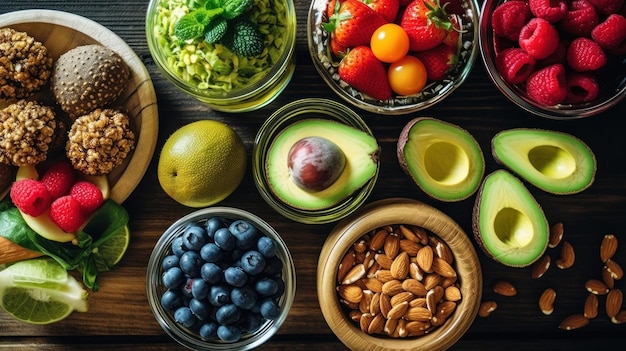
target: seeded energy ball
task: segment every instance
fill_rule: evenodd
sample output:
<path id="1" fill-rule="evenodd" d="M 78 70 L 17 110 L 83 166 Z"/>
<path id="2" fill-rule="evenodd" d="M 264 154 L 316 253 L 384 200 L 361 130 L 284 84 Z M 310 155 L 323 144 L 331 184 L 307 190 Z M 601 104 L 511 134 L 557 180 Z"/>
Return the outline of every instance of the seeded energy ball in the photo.
<path id="1" fill-rule="evenodd" d="M 130 127 L 129 117 L 125 113 L 112 109 L 96 109 L 96 110 L 75 120 L 70 129 L 66 149 L 67 156 L 75 168 L 85 174 L 92 175 L 105 175 L 112 171 L 116 166 L 120 165 L 133 149 L 135 145 L 135 136 Z"/>
<path id="2" fill-rule="evenodd" d="M 17 99 L 26 98 L 39 89 L 48 82 L 51 75 L 53 60 L 49 55 L 47 49 L 42 43 L 37 41 L 24 32 L 19 32 L 9 28 L 0 28 L 0 98 Z"/>
<path id="3" fill-rule="evenodd" d="M 46 159 L 50 144 L 53 140 L 57 124 L 53 110 L 46 106 L 40 105 L 36 102 L 32 101 L 21 100 L 8 106 L 0 111 L 0 162 L 16 166 L 22 166 L 30 164 L 36 164 Z"/>
<path id="4" fill-rule="evenodd" d="M 51 88 L 55 97 L 61 108 L 73 118 L 87 114 L 98 108 L 104 108 L 118 98 L 124 90 L 130 77 L 129 68 L 120 56 L 109 48 L 95 44 L 79 46 L 64 53 L 56 62 L 51 80 Z"/>

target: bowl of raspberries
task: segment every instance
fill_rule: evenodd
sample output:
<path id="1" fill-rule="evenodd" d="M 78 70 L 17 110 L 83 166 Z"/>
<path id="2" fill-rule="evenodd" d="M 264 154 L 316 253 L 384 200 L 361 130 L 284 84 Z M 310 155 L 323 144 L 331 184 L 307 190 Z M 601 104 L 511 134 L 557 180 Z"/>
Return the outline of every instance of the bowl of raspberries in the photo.
<path id="1" fill-rule="evenodd" d="M 475 0 L 312 0 L 310 7 L 307 26 L 309 51 L 317 71 L 330 88 L 340 97 L 351 104 L 366 111 L 388 115 L 406 114 L 424 109 L 442 101 L 451 94 L 464 82 L 472 67 L 479 51 L 477 47 L 479 6 Z"/>
<path id="2" fill-rule="evenodd" d="M 588 117 L 605 111 L 618 104 L 626 95 L 626 3 L 622 0 L 486 0 L 481 10 L 479 40 L 483 62 L 490 77 L 497 88 L 508 98 L 520 107 L 536 115 L 553 119 L 570 119 Z"/>

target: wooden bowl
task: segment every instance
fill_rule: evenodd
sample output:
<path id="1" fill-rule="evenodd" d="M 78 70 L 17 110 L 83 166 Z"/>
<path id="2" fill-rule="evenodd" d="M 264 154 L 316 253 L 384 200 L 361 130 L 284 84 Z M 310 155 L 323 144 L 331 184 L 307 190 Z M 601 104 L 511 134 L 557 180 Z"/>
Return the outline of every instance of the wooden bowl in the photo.
<path id="1" fill-rule="evenodd" d="M 441 211 L 415 200 L 402 198 L 391 198 L 374 202 L 362 208 L 357 212 L 341 221 L 331 232 L 321 250 L 317 273 L 317 286 L 319 303 L 326 322 L 339 339 L 352 350 L 446 350 L 462 337 L 472 324 L 477 314 L 482 295 L 482 276 L 481 267 L 474 247 L 468 236 L 457 223 Z M 405 224 L 418 226 L 428 230 L 447 243 L 452 252 L 462 298 L 458 303 L 456 309 L 444 324 L 424 335 L 401 338 L 396 338 L 380 335 L 370 335 L 361 331 L 358 325 L 349 319 L 337 294 L 337 276 L 339 264 L 346 253 L 359 238 L 379 227 L 396 224 Z"/>
<path id="2" fill-rule="evenodd" d="M 158 111 L 155 92 L 149 73 L 138 56 L 122 39 L 109 29 L 89 19 L 73 14 L 61 11 L 36 9 L 11 12 L 0 15 L 0 28 L 8 27 L 28 34 L 44 44 L 55 61 L 65 52 L 80 45 L 99 44 L 107 47 L 118 53 L 129 66 L 131 77 L 127 87 L 120 97 L 111 106 L 124 110 L 129 116 L 134 124 L 132 128 L 136 135 L 136 147 L 122 164 L 107 175 L 111 191 L 109 197 L 119 203 L 125 201 L 139 183 L 148 167 L 155 150 L 158 134 Z M 52 95 L 47 84 L 38 95 L 36 99 L 52 99 Z M 0 100 L 0 107 L 4 107 L 12 102 Z"/>

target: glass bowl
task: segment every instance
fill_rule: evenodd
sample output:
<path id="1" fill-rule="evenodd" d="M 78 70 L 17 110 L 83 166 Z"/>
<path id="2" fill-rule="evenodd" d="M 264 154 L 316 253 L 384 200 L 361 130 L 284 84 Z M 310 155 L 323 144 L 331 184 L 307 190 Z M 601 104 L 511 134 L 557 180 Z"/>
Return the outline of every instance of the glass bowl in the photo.
<path id="1" fill-rule="evenodd" d="M 294 207 L 279 198 L 271 189 L 265 174 L 267 162 L 266 158 L 268 151 L 276 137 L 286 128 L 296 122 L 312 118 L 330 120 L 350 126 L 373 136 L 372 132 L 368 126 L 357 113 L 344 105 L 332 100 L 320 98 L 308 98 L 294 101 L 278 109 L 266 120 L 257 133 L 252 153 L 253 176 L 256 187 L 266 202 L 277 212 L 290 219 L 298 222 L 310 224 L 320 224 L 332 222 L 341 219 L 354 211 L 365 202 L 375 185 L 380 167 L 379 159 L 376 159 L 377 166 L 375 174 L 359 189 L 332 207 L 316 210 L 305 210 Z"/>
<path id="2" fill-rule="evenodd" d="M 465 81 L 471 70 L 478 54 L 477 44 L 479 7 L 476 0 L 459 0 L 460 6 L 458 12 L 462 27 L 460 52 L 458 54 L 458 65 L 441 80 L 427 83 L 423 90 L 417 94 L 408 96 L 400 96 L 394 95 L 390 100 L 377 100 L 361 93 L 339 78 L 338 71 L 339 61 L 331 55 L 329 34 L 323 27 L 323 23 L 329 22 L 325 11 L 329 0 L 311 0 L 307 21 L 307 33 L 309 52 L 316 69 L 327 85 L 342 99 L 354 106 L 370 112 L 388 115 L 400 115 L 419 111 L 439 103 L 451 94 Z"/>
<path id="3" fill-rule="evenodd" d="M 240 209 L 228 207 L 209 207 L 191 213 L 175 221 L 161 236 L 155 245 L 148 262 L 147 270 L 146 283 L 148 302 L 157 321 L 169 336 L 182 345 L 195 350 L 247 350 L 255 348 L 267 341 L 276 333 L 286 319 L 294 300 L 296 288 L 296 273 L 292 257 L 286 244 L 277 232 L 267 223 L 256 215 Z M 218 217 L 228 222 L 240 219 L 246 220 L 257 228 L 261 234 L 273 239 L 277 247 L 276 255 L 282 262 L 282 270 L 280 275 L 284 283 L 284 292 L 278 300 L 280 314 L 273 320 L 265 319 L 260 327 L 253 333 L 243 332 L 238 342 L 227 342 L 219 340 L 204 340 L 199 336 L 198 331 L 185 327 L 175 322 L 173 314 L 161 305 L 161 297 L 166 290 L 161 281 L 163 270 L 162 262 L 165 257 L 172 254 L 172 243 L 176 238 L 181 237 L 186 227 L 193 223 L 205 225 L 207 220 L 213 217 Z"/>
<path id="4" fill-rule="evenodd" d="M 388 350 L 433 351 L 450 349 L 468 330 L 477 316 L 482 297 L 482 272 L 479 260 L 471 240 L 454 220 L 439 210 L 416 200 L 405 198 L 389 198 L 372 202 L 338 223 L 329 234 L 320 253 L 317 270 L 317 282 L 318 298 L 323 315 L 330 328 L 350 350 Z M 368 321 L 368 316 L 385 316 L 382 302 L 363 305 L 356 303 L 357 312 L 349 313 L 356 306 L 350 306 L 350 295 L 340 295 L 342 291 L 351 291 L 340 287 L 364 285 L 372 291 L 385 290 L 385 284 L 379 290 L 371 279 L 381 282 L 377 272 L 367 271 L 361 281 L 355 281 L 351 273 L 359 270 L 346 268 L 339 272 L 341 265 L 350 261 L 342 259 L 352 251 L 355 255 L 354 268 L 359 264 L 371 266 L 365 262 L 361 263 L 358 252 L 363 252 L 362 261 L 374 256 L 375 263 L 370 265 L 379 271 L 383 265 L 378 263 L 377 256 L 392 257 L 398 257 L 406 253 L 409 257 L 406 262 L 426 262 L 424 258 L 418 260 L 416 252 L 427 246 L 433 247 L 434 259 L 444 259 L 456 273 L 444 275 L 433 263 L 431 277 L 441 276 L 445 277 L 431 286 L 429 274 L 424 272 L 421 279 L 419 269 L 412 269 L 405 279 L 401 275 L 392 276 L 399 280 L 421 281 L 423 290 L 409 288 L 412 284 L 402 285 L 408 300 L 403 297 L 397 297 L 403 301 L 423 298 L 441 287 L 446 292 L 432 307 L 425 307 L 429 311 L 436 310 L 428 321 L 433 325 L 428 331 L 420 330 L 419 324 L 409 327 L 410 321 L 427 319 L 407 317 L 413 313 L 406 312 L 393 323 L 382 322 L 390 331 L 381 330 L 380 322 Z M 397 242 L 404 241 L 400 252 L 393 256 L 386 241 L 393 236 L 397 237 Z M 385 295 L 401 296 L 404 292 L 397 291 L 379 294 L 380 300 Z M 455 286 L 456 294 L 447 294 L 448 286 Z M 444 307 L 445 302 L 454 302 L 454 308 Z M 380 306 L 380 311 L 371 311 L 372 306 Z M 403 322 L 405 331 L 396 329 Z M 446 243 L 449 250 L 438 249 Z M 393 274 L 393 264 L 390 270 L 382 269 Z M 377 301 L 374 294 L 371 301 Z M 448 312 L 439 314 L 445 308 Z M 401 262 L 400 258 L 392 262 Z"/>
<path id="5" fill-rule="evenodd" d="M 146 16 L 146 29 L 147 41 L 151 54 L 157 65 L 169 81 L 182 91 L 205 103 L 212 109 L 227 112 L 244 112 L 258 109 L 270 103 L 281 93 L 290 81 L 295 69 L 295 59 L 296 19 L 295 8 L 292 0 L 272 0 L 256 1 L 250 12 L 258 22 L 260 32 L 270 34 L 264 37 L 266 47 L 260 55 L 246 58 L 234 55 L 231 51 L 221 44 L 209 44 L 200 38 L 185 41 L 180 44 L 174 33 L 174 27 L 179 18 L 189 12 L 188 1 L 180 0 L 150 0 Z"/>
<path id="6" fill-rule="evenodd" d="M 491 80 L 498 90 L 511 101 L 521 108 L 535 115 L 556 120 L 578 119 L 596 115 L 611 108 L 616 105 L 626 97 L 626 61 L 623 56 L 615 57 L 596 73 L 600 91 L 598 95 L 593 101 L 575 104 L 569 103 L 562 103 L 551 106 L 538 103 L 527 95 L 524 84 L 515 85 L 507 83 L 498 71 L 495 61 L 498 53 L 496 47 L 503 47 L 519 46 L 518 44 L 497 38 L 494 34 L 492 24 L 492 15 L 497 6 L 505 2 L 501 0 L 485 0 L 482 5 L 480 18 L 479 43 L 483 64 Z"/>

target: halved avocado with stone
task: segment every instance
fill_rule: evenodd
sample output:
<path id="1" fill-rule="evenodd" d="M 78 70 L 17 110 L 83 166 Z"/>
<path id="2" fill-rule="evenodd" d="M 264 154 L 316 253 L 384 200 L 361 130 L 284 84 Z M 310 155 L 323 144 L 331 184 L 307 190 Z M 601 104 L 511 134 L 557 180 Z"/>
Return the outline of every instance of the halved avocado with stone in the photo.
<path id="1" fill-rule="evenodd" d="M 458 126 L 438 119 L 427 117 L 420 117 L 412 120 L 407 123 L 400 134 L 397 146 L 397 157 L 402 168 L 425 193 L 438 200 L 448 202 L 464 200 L 474 194 L 480 185 L 484 173 L 485 165 L 483 153 L 478 143 L 470 133 Z"/>
<path id="2" fill-rule="evenodd" d="M 475 238 L 479 245 L 488 256 L 504 265 L 514 267 L 524 267 L 532 264 L 543 255 L 547 247 L 549 238 L 549 224 L 541 207 L 533 196 L 524 185 L 521 180 L 506 170 L 501 169 L 493 172 L 486 176 L 478 191 L 473 210 L 472 227 Z"/>
<path id="3" fill-rule="evenodd" d="M 380 148 L 375 137 L 351 126 L 330 120 L 312 118 L 296 122 L 283 130 L 275 139 L 269 148 L 266 157 L 266 176 L 272 192 L 284 202 L 296 208 L 304 210 L 318 210 L 328 208 L 342 201 L 361 188 L 378 173 Z M 335 144 L 341 151 L 345 157 L 345 163 L 341 172 L 334 182 L 322 190 L 310 190 L 304 189 L 296 184 L 291 177 L 289 165 L 289 156 L 291 148 L 301 140 L 314 137 L 321 137 Z"/>
<path id="4" fill-rule="evenodd" d="M 589 187 L 594 181 L 597 166 L 594 154 L 584 142 L 570 134 L 556 131 L 524 128 L 518 128 L 501 131 L 492 138 L 492 152 L 494 159 L 536 187 L 553 194 L 572 194 L 580 192 Z"/>

